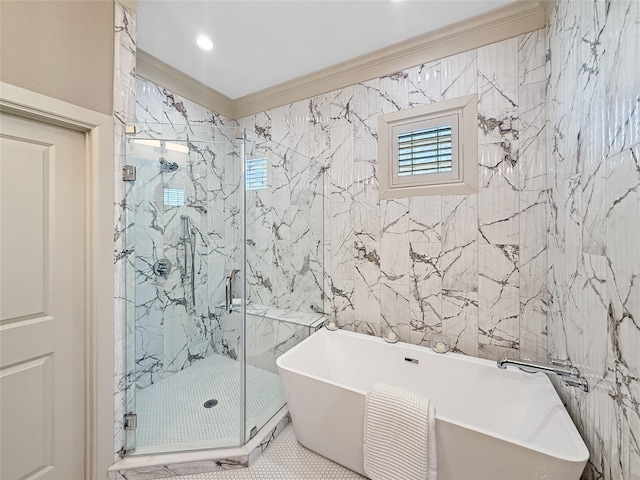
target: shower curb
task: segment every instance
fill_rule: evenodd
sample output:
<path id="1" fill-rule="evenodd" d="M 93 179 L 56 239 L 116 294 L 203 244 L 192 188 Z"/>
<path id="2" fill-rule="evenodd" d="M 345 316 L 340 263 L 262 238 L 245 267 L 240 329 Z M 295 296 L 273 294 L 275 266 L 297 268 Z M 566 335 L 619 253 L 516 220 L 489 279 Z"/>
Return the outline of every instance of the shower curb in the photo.
<path id="1" fill-rule="evenodd" d="M 127 457 L 113 464 L 109 469 L 109 480 L 153 480 L 185 475 L 230 470 L 248 467 L 265 451 L 290 422 L 290 416 L 286 404 L 247 444 L 241 447 L 150 455 L 143 455 Z"/>

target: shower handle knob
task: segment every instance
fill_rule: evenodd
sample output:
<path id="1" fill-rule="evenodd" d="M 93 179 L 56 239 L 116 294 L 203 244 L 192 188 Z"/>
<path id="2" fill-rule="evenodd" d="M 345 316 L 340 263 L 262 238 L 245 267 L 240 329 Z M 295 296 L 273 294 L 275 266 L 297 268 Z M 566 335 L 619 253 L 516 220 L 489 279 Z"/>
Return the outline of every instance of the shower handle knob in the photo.
<path id="1" fill-rule="evenodd" d="M 153 267 L 153 270 L 156 275 L 162 276 L 166 276 L 170 273 L 172 269 L 172 265 L 169 259 L 163 258 L 156 261 Z"/>

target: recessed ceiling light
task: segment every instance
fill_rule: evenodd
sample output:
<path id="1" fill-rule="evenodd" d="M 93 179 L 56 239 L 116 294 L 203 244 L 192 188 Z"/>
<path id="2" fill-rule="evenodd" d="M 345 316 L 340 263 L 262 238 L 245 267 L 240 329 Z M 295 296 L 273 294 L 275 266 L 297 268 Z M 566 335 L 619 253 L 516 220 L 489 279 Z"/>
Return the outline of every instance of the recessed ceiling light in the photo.
<path id="1" fill-rule="evenodd" d="M 210 51 L 214 49 L 215 48 L 215 44 L 214 43 L 210 38 L 205 35 L 199 35 L 195 38 L 195 42 L 202 50 L 206 51 Z"/>

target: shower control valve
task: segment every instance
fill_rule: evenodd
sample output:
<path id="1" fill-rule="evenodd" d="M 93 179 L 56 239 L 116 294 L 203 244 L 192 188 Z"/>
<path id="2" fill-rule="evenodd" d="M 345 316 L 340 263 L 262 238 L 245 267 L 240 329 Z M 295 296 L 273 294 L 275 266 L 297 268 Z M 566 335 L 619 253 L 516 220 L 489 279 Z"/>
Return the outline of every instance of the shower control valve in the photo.
<path id="1" fill-rule="evenodd" d="M 166 277 L 172 270 L 172 265 L 169 259 L 163 258 L 156 261 L 153 267 L 153 272 L 157 275 Z"/>

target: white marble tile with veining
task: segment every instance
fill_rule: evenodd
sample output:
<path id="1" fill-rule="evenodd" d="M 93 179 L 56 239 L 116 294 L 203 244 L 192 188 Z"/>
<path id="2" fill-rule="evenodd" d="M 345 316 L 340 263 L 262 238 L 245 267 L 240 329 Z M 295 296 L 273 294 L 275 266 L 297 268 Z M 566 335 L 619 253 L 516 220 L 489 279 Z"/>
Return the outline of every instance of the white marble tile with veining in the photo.
<path id="1" fill-rule="evenodd" d="M 519 314 L 519 276 L 518 263 L 519 251 L 516 245 L 479 245 L 479 263 L 478 267 L 479 279 L 479 343 L 487 345 L 495 345 L 518 350 L 519 342 L 520 323 Z"/>
<path id="2" fill-rule="evenodd" d="M 134 306 L 131 301 L 133 280 L 132 269 L 133 246 L 126 236 L 129 218 L 126 199 L 130 185 L 123 182 L 116 182 L 114 186 L 114 367 L 114 419 L 113 444 L 114 460 L 119 460 L 127 449 L 127 435 L 124 429 L 123 419 L 131 397 L 127 387 L 131 385 L 135 366 L 133 342 L 127 340 L 132 338 L 133 330 Z M 114 178 L 118 178 L 122 167 L 126 162 L 126 139 L 124 126 L 135 119 L 135 62 L 136 40 L 136 14 L 117 3 L 114 6 L 114 83 L 113 87 L 114 107 Z"/>
<path id="3" fill-rule="evenodd" d="M 357 242 L 355 245 L 357 256 L 355 264 L 355 280 L 354 303 L 355 317 L 360 321 L 376 324 L 380 322 L 381 303 L 380 288 L 380 242 Z"/>
<path id="4" fill-rule="evenodd" d="M 329 314 L 335 318 L 340 327 L 354 322 L 355 318 L 355 309 L 354 305 L 355 297 L 355 280 L 345 280 L 335 277 L 328 279 L 331 295 L 328 295 L 329 303 Z"/>
<path id="5" fill-rule="evenodd" d="M 409 251 L 411 263 L 410 276 L 411 281 L 409 303 L 410 310 L 409 317 L 412 331 L 418 331 L 426 334 L 441 331 L 442 325 L 442 288 L 441 255 L 441 243 L 429 243 L 411 242 Z"/>
<path id="6" fill-rule="evenodd" d="M 520 296 L 520 336 L 519 343 L 520 357 L 543 363 L 548 361 L 548 345 L 547 332 L 548 300 L 541 298 L 528 298 Z"/>
<path id="7" fill-rule="evenodd" d="M 518 115 L 518 38 L 507 40 L 482 47 L 477 50 L 478 79 L 478 105 L 479 143 L 483 144 L 517 140 L 519 128 Z"/>
<path id="8" fill-rule="evenodd" d="M 440 242 L 442 235 L 442 196 L 417 196 L 409 198 L 409 238 L 411 242 L 428 243 Z"/>
<path id="9" fill-rule="evenodd" d="M 379 87 L 380 83 L 379 79 L 373 79 L 368 81 L 354 85 L 352 88 L 352 97 L 349 103 L 351 113 L 350 117 L 352 122 L 357 125 L 361 125 L 371 136 L 377 138 L 377 130 L 378 126 L 377 117 L 380 111 L 381 98 L 379 94 Z"/>
<path id="10" fill-rule="evenodd" d="M 477 291 L 478 283 L 477 248 L 478 244 L 477 223 L 477 195 L 442 196 L 442 261 L 443 289 L 458 291 Z"/>
<path id="11" fill-rule="evenodd" d="M 442 333 L 447 336 L 451 346 L 452 351 L 473 356 L 478 356 L 478 292 L 466 291 L 466 292 L 445 289 L 442 294 Z"/>
<path id="12" fill-rule="evenodd" d="M 379 82 L 380 108 L 379 113 L 383 114 L 395 112 L 409 108 L 409 90 L 408 86 L 409 76 L 407 71 L 403 70 L 386 76 L 380 77 Z"/>
<path id="13" fill-rule="evenodd" d="M 331 164 L 329 172 L 331 187 L 331 202 L 347 202 L 352 200 L 351 190 L 353 182 L 353 126 L 349 123 L 331 128 L 330 132 L 331 150 Z"/>
<path id="14" fill-rule="evenodd" d="M 410 108 L 434 103 L 441 100 L 441 92 L 440 87 L 441 83 L 440 72 L 440 62 L 431 62 L 431 63 L 420 65 L 407 70 L 408 103 Z"/>
<path id="15" fill-rule="evenodd" d="M 547 135 L 545 98 L 546 94 L 546 86 L 544 82 L 523 85 L 519 89 L 519 116 L 520 126 L 518 146 L 518 156 L 517 160 L 520 190 L 527 191 L 539 191 L 547 188 L 547 172 L 546 149 Z"/>
<path id="16" fill-rule="evenodd" d="M 476 93 L 478 92 L 478 75 L 477 50 L 472 50 L 441 59 L 440 64 L 440 71 L 441 85 L 440 83 L 441 99 L 446 100 Z"/>
<path id="17" fill-rule="evenodd" d="M 382 279 L 380 282 L 380 309 L 381 311 L 380 322 L 382 329 L 391 329 L 395 334 L 399 336 L 401 341 L 407 341 L 409 332 L 409 316 L 410 310 L 409 306 L 410 286 L 400 284 Z"/>
<path id="18" fill-rule="evenodd" d="M 409 285 L 409 270 L 410 266 L 409 251 L 409 204 L 408 199 L 393 199 L 391 200 L 381 200 L 380 216 L 382 236 L 381 241 L 381 261 L 380 265 L 381 277 L 388 282 Z"/>
<path id="19" fill-rule="evenodd" d="M 606 28 L 604 30 L 605 52 L 605 96 L 607 104 L 607 121 L 609 144 L 609 156 L 617 153 L 628 147 L 632 147 L 640 142 L 640 100 L 637 81 L 640 76 L 640 65 L 636 60 L 640 55 L 640 41 L 638 33 L 640 29 L 640 6 L 636 0 L 624 0 L 605 4 L 601 7 L 607 10 Z"/>
<path id="20" fill-rule="evenodd" d="M 547 57 L 546 32 L 545 28 L 518 36 L 518 80 L 520 86 L 535 83 L 546 81 L 546 55 Z"/>
<path id="21" fill-rule="evenodd" d="M 479 152 L 479 181 L 478 204 L 479 242 L 484 243 L 507 244 L 519 244 L 519 196 L 517 154 L 517 145 L 511 142 L 506 142 L 501 144 L 490 144 L 481 146 Z"/>
<path id="22" fill-rule="evenodd" d="M 331 258 L 330 258 L 332 278 L 336 278 L 353 280 L 354 276 L 354 260 L 352 210 L 352 203 L 335 203 L 331 202 L 331 235 L 330 240 Z"/>

